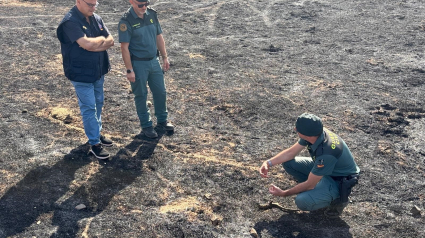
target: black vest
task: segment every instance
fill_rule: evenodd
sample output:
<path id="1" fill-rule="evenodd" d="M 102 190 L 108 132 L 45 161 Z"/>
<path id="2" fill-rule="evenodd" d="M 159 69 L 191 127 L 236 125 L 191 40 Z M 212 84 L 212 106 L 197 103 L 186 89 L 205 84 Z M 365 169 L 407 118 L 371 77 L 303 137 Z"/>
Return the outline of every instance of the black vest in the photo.
<path id="1" fill-rule="evenodd" d="M 97 52 L 88 51 L 79 46 L 78 42 L 71 43 L 66 39 L 66 35 L 63 31 L 63 24 L 68 21 L 71 21 L 80 24 L 81 28 L 83 29 L 87 23 L 84 18 L 78 18 L 82 14 L 78 12 L 77 7 L 73 7 L 65 16 L 57 28 L 57 36 L 61 44 L 61 51 L 63 59 L 63 65 L 65 76 L 71 81 L 92 83 L 99 79 L 102 76 L 109 72 L 110 68 L 110 64 L 107 51 Z M 100 26 L 104 27 L 101 18 L 97 14 L 93 14 L 95 23 L 92 26 L 98 30 L 93 32 L 96 34 L 94 37 L 100 36 L 100 29 L 97 29 Z"/>

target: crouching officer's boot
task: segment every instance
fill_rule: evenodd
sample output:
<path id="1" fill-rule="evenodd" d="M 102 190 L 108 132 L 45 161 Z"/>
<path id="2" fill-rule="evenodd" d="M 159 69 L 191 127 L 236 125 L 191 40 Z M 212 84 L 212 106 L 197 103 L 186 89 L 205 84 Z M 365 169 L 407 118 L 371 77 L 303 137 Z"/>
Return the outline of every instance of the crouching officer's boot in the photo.
<path id="1" fill-rule="evenodd" d="M 326 209 L 324 213 L 326 216 L 331 218 L 340 216 L 342 213 L 345 207 L 348 205 L 349 201 L 349 195 L 351 194 L 352 188 L 358 183 L 359 177 L 360 179 L 359 174 L 355 174 L 351 175 L 342 177 L 333 177 L 335 180 L 339 182 L 340 193 L 340 197 L 337 199 L 331 202 L 331 205 Z"/>
<path id="2" fill-rule="evenodd" d="M 340 202 L 338 198 L 337 200 L 334 200 L 328 208 L 324 211 L 324 215 L 330 218 L 334 218 L 339 217 L 342 213 L 344 209 L 348 204 L 350 202 Z"/>

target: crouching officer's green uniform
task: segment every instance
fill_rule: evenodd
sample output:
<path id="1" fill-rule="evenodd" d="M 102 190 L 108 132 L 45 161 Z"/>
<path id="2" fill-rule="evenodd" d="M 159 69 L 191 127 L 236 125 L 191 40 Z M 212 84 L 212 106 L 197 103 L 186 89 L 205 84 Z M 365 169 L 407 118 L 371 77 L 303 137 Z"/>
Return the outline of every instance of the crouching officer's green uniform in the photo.
<path id="1" fill-rule="evenodd" d="M 295 159 L 283 163 L 283 168 L 299 182 L 306 181 L 310 172 L 315 175 L 319 176 L 323 176 L 314 189 L 298 194 L 295 200 L 297 206 L 302 210 L 310 211 L 326 207 L 330 205 L 342 205 L 340 213 L 348 202 L 348 196 L 351 192 L 351 188 L 357 183 L 360 170 L 355 162 L 352 154 L 345 142 L 341 138 L 331 131 L 324 129 L 319 135 L 318 139 L 312 144 L 303 139 L 299 139 L 298 143 L 303 146 L 307 147 L 310 157 L 295 157 Z M 311 135 L 311 131 L 316 129 L 310 128 L 311 121 L 309 117 L 316 117 L 315 119 L 320 120 L 319 118 L 311 114 L 303 114 L 297 119 L 296 128 L 298 132 L 304 135 Z M 317 130 L 321 131 L 320 124 Z"/>
<path id="2" fill-rule="evenodd" d="M 168 115 L 166 100 L 166 89 L 164 79 L 164 74 L 159 62 L 157 43 L 157 36 L 161 34 L 162 30 L 155 10 L 147 8 L 142 18 L 137 15 L 133 8 L 138 6 L 134 5 L 125 12 L 118 25 L 119 39 L 119 43 L 129 43 L 128 48 L 130 53 L 132 69 L 127 69 L 127 73 L 131 73 L 134 69 L 135 78 L 135 82 L 131 82 L 131 86 L 134 97 L 137 112 L 143 131 L 149 129 L 155 134 L 147 136 L 152 137 L 157 136 L 152 127 L 152 122 L 149 109 L 147 105 L 147 96 L 148 92 L 147 83 L 153 95 L 153 99 L 155 111 L 155 115 L 158 123 L 166 123 Z M 147 0 L 138 2 L 150 4 Z M 143 5 L 141 8 L 145 9 L 147 5 Z"/>
<path id="3" fill-rule="evenodd" d="M 358 181 L 358 175 L 360 171 L 349 149 L 343 140 L 334 133 L 324 128 L 320 118 L 312 114 L 304 113 L 298 117 L 295 126 L 297 132 L 300 139 L 289 148 L 282 151 L 275 156 L 268 160 L 264 161 L 259 171 L 262 177 L 267 178 L 270 168 L 275 165 L 282 164 L 286 172 L 293 176 L 300 183 L 288 189 L 281 189 L 277 186 L 273 184 L 269 186 L 269 192 L 274 195 L 284 197 L 296 195 L 295 202 L 298 208 L 305 211 L 311 211 L 326 207 L 330 208 L 324 213 L 332 216 L 340 214 L 348 202 L 348 197 L 352 188 Z M 295 157 L 306 148 L 311 157 Z"/>

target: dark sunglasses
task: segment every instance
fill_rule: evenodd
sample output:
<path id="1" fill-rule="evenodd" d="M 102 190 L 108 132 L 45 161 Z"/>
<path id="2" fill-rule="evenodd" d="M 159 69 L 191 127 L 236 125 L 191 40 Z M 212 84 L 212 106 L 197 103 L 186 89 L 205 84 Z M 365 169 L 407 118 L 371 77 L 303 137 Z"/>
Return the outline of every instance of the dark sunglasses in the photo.
<path id="1" fill-rule="evenodd" d="M 142 4 L 136 5 L 140 8 L 142 8 L 146 6 L 146 7 L 149 6 L 150 3 L 148 2 L 144 4 Z"/>
<path id="2" fill-rule="evenodd" d="M 85 2 L 87 5 L 88 6 L 91 8 L 94 8 L 92 7 L 97 8 L 99 4 L 99 2 L 98 4 L 97 0 L 95 4 L 88 3 L 84 0 L 82 1 Z"/>

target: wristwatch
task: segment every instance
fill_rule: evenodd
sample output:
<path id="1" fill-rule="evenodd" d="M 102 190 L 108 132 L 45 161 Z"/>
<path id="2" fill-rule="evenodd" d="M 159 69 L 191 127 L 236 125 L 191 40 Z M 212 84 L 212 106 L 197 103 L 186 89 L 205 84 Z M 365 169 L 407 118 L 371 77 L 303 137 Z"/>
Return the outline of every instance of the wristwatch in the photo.
<path id="1" fill-rule="evenodd" d="M 267 160 L 267 163 L 269 167 L 272 167 L 273 166 L 271 161 L 269 160 Z"/>
<path id="2" fill-rule="evenodd" d="M 127 69 L 127 74 L 133 72 L 133 69 Z"/>

